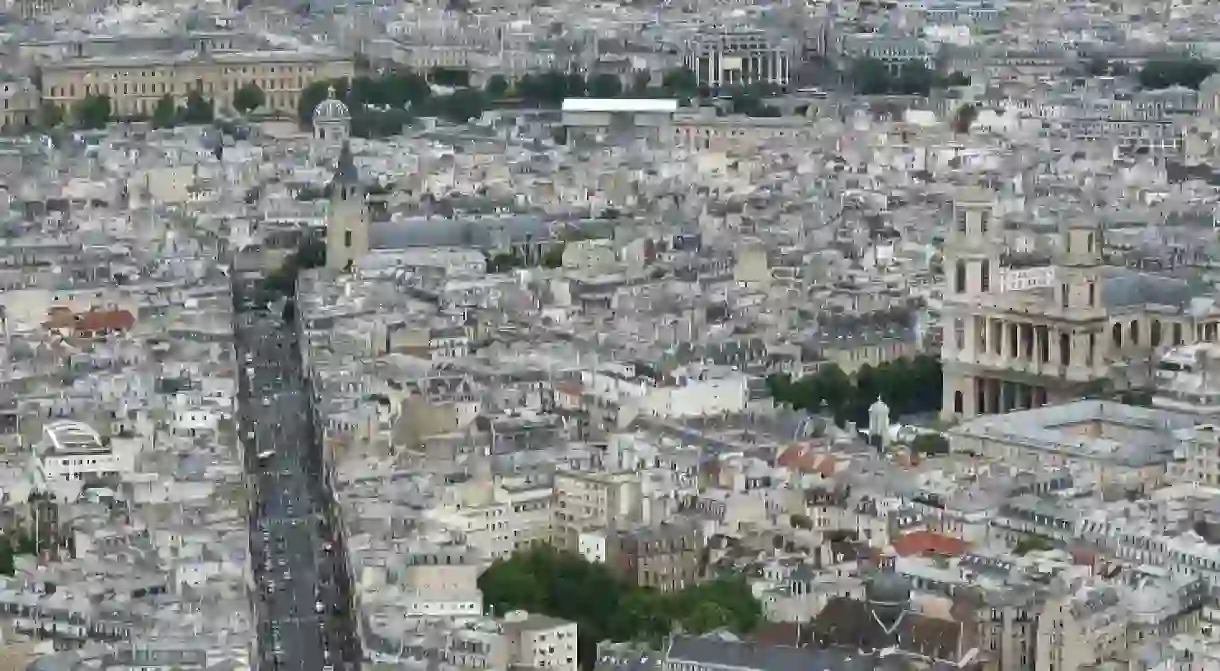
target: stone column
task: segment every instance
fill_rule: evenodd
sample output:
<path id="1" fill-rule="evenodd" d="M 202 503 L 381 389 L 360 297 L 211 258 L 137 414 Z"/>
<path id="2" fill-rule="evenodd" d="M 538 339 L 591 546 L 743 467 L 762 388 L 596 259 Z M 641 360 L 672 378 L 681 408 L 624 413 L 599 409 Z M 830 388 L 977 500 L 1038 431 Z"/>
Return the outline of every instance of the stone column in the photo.
<path id="1" fill-rule="evenodd" d="M 1006 381 L 1000 381 L 999 390 L 999 408 L 998 412 L 1002 413 L 1006 413 L 1012 410 L 1014 405 L 1013 383 Z"/>

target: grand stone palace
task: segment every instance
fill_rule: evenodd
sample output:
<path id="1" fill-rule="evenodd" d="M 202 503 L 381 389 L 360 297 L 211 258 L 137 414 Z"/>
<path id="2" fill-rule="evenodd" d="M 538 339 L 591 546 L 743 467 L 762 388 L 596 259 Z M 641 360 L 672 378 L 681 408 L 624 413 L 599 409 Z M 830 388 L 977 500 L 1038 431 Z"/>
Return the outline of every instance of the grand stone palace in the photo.
<path id="1" fill-rule="evenodd" d="M 969 188 L 958 191 L 952 204 L 952 221 L 944 246 L 945 282 L 942 311 L 944 380 L 942 414 L 945 419 L 958 419 L 1054 404 L 1080 397 L 1100 382 L 1109 380 L 1116 389 L 1142 387 L 1150 381 L 1157 358 L 1172 346 L 1217 341 L 1220 312 L 1211 296 L 1201 296 L 1183 279 L 1142 273 L 1105 265 L 1101 225 L 1090 215 L 1064 217 L 1053 243 L 1045 280 L 1026 287 L 1006 280 L 1017 264 L 1017 255 L 1008 252 L 995 195 L 985 189 Z"/>

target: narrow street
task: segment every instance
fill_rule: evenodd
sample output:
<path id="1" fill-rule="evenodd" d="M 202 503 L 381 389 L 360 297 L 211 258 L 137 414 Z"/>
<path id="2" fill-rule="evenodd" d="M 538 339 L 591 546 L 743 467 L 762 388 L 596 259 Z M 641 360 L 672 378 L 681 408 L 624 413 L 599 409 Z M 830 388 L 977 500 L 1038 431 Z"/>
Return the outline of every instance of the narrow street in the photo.
<path id="1" fill-rule="evenodd" d="M 244 307 L 259 289 L 257 281 L 235 281 L 237 358 L 240 369 L 240 436 L 243 442 L 249 486 L 253 489 L 250 515 L 252 555 L 256 591 L 254 598 L 259 624 L 259 669 L 323 670 L 359 668 L 360 654 L 350 615 L 344 547 L 330 518 L 331 498 L 322 475 L 321 454 L 312 428 L 310 403 L 301 374 L 301 356 L 292 323 L 283 323 L 278 312 Z"/>

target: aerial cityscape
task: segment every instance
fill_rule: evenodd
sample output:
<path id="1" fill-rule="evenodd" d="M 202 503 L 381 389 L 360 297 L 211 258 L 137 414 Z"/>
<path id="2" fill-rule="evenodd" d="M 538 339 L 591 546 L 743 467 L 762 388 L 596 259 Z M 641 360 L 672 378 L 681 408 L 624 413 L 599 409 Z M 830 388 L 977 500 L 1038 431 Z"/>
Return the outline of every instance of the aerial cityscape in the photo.
<path id="1" fill-rule="evenodd" d="M 0 0 L 0 671 L 1220 671 L 1220 34 L 1211 2 L 971 0 L 601 0 L 360 0 Z"/>

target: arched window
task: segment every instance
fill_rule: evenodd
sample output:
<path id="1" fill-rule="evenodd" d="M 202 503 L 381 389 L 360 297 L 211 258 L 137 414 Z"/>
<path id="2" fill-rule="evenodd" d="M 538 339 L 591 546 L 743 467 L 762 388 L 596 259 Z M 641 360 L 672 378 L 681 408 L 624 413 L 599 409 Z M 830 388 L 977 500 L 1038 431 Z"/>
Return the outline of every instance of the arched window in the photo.
<path id="1" fill-rule="evenodd" d="M 983 260 L 981 268 L 981 291 L 987 294 L 990 290 L 990 270 L 991 272 L 990 260 Z"/>
<path id="2" fill-rule="evenodd" d="M 1070 336 L 1066 333 L 1062 333 L 1060 336 L 1060 363 L 1064 366 L 1069 366 L 1071 363 L 1071 355 Z"/>
<path id="3" fill-rule="evenodd" d="M 1150 345 L 1155 348 L 1161 344 L 1162 334 L 1162 329 L 1160 321 L 1155 319 L 1151 322 Z"/>
<path id="4" fill-rule="evenodd" d="M 1123 345 L 1122 330 L 1122 324 L 1117 323 L 1112 326 L 1112 341 L 1113 345 L 1116 350 L 1121 350 Z"/>
<path id="5" fill-rule="evenodd" d="M 962 414 L 964 411 L 964 399 L 962 391 L 956 391 L 954 394 L 954 412 L 957 414 Z"/>
<path id="6" fill-rule="evenodd" d="M 1132 346 L 1138 346 L 1140 342 L 1139 334 L 1138 321 L 1132 320 L 1129 326 L 1129 340 Z"/>
<path id="7" fill-rule="evenodd" d="M 958 261 L 956 266 L 955 289 L 955 293 L 965 293 L 967 281 L 967 271 L 965 261 Z"/>

